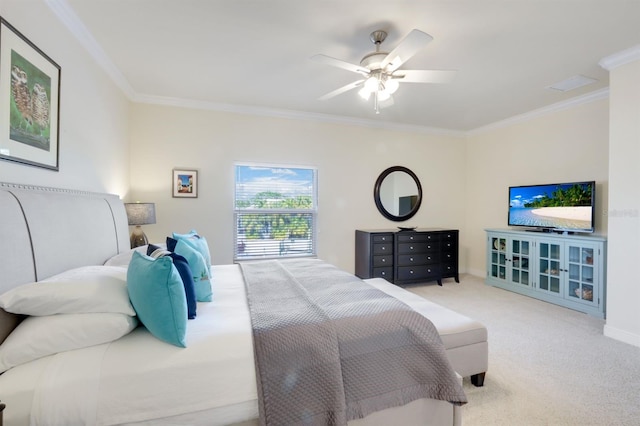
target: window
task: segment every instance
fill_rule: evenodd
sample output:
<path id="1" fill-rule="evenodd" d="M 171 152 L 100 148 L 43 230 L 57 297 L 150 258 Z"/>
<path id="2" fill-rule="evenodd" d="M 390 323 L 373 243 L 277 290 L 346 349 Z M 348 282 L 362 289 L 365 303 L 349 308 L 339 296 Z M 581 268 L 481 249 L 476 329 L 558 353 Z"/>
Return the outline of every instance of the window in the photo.
<path id="1" fill-rule="evenodd" d="M 284 166 L 236 165 L 235 170 L 235 237 L 234 260 L 304 256 L 314 256 L 316 252 L 317 179 L 317 170 L 313 168 L 304 168 Z"/>

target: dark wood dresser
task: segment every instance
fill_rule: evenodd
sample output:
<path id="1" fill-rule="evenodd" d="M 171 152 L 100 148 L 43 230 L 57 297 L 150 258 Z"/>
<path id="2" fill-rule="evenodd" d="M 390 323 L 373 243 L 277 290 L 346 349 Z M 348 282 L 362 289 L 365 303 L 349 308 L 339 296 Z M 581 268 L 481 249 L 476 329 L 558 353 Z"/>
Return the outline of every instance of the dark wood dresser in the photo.
<path id="1" fill-rule="evenodd" d="M 406 284 L 431 281 L 437 281 L 440 286 L 443 278 L 453 278 L 459 283 L 458 262 L 458 230 L 427 228 L 408 231 L 388 230 L 356 230 L 355 258 L 356 262 L 355 274 L 361 278 L 370 278 L 381 277 L 395 284 Z"/>

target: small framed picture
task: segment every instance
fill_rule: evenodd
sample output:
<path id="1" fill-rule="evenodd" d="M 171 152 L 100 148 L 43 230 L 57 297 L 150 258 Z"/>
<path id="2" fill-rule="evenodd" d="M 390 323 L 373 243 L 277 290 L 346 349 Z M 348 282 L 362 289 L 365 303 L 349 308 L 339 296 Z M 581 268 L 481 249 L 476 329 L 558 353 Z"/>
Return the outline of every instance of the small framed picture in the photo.
<path id="1" fill-rule="evenodd" d="M 173 169 L 173 197 L 178 198 L 197 198 L 198 190 L 197 192 L 198 184 L 198 170 L 178 169 Z"/>

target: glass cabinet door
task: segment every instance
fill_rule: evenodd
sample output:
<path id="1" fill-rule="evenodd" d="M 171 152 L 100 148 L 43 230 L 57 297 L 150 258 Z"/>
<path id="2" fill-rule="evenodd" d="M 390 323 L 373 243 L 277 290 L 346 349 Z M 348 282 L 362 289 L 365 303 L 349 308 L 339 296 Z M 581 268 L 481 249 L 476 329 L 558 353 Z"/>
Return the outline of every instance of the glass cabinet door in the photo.
<path id="1" fill-rule="evenodd" d="M 588 304 L 598 304 L 597 295 L 594 295 L 594 277 L 597 277 L 595 268 L 597 263 L 594 258 L 598 251 L 594 247 L 569 244 L 567 248 L 568 281 L 567 294 L 568 299 L 579 301 Z"/>
<path id="2" fill-rule="evenodd" d="M 539 261 L 538 278 L 538 289 L 553 295 L 562 295 L 561 289 L 560 268 L 560 258 L 561 248 L 560 244 L 549 243 L 545 242 L 540 242 L 538 256 Z"/>
<path id="3" fill-rule="evenodd" d="M 530 268 L 529 264 L 531 243 L 527 240 L 513 239 L 511 243 L 511 282 L 528 286 L 530 285 Z"/>
<path id="4" fill-rule="evenodd" d="M 489 272 L 491 277 L 498 278 L 502 280 L 506 280 L 507 268 L 507 239 L 503 237 L 490 237 L 490 259 Z"/>

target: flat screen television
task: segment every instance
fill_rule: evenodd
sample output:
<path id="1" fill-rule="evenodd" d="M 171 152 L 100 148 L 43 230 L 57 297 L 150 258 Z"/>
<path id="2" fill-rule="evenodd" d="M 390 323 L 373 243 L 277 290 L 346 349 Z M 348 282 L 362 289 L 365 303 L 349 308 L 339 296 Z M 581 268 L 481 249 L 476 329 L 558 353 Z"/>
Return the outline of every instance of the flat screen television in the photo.
<path id="1" fill-rule="evenodd" d="M 509 202 L 508 225 L 528 227 L 532 230 L 565 232 L 593 232 L 595 225 L 594 221 L 595 211 L 595 181 L 590 181 L 552 184 L 546 184 L 509 187 Z"/>

